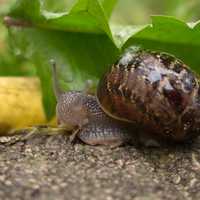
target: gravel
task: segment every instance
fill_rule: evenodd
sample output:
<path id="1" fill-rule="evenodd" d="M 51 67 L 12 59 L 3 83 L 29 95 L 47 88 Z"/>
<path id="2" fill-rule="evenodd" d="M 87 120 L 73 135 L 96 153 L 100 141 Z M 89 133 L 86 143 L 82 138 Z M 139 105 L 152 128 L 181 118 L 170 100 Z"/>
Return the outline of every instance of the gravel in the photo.
<path id="1" fill-rule="evenodd" d="M 200 138 L 187 144 L 164 146 L 160 148 L 148 148 L 136 146 L 126 146 L 113 149 L 101 146 L 90 146 L 78 143 L 73 146 L 69 141 L 69 136 L 62 134 L 58 134 L 51 136 L 37 134 L 26 138 L 20 136 L 4 137 L 0 137 L 0 199 L 5 200 L 14 199 L 27 200 L 31 199 L 44 200 L 62 200 L 67 199 L 80 200 L 87 200 L 91 199 L 100 200 L 122 200 L 133 200 L 157 200 L 161 199 L 170 200 L 200 200 Z"/>

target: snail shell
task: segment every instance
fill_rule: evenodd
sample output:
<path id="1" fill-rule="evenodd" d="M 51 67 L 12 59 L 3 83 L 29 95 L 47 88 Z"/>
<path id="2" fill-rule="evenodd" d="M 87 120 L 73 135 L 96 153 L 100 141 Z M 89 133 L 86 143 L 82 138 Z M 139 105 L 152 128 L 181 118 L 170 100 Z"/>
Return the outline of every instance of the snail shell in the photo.
<path id="1" fill-rule="evenodd" d="M 110 116 L 120 120 L 127 121 L 140 128 L 151 137 L 163 139 L 163 138 L 175 141 L 181 141 L 199 134 L 200 128 L 200 93 L 198 77 L 181 61 L 174 57 L 165 53 L 159 53 L 141 50 L 131 51 L 124 54 L 109 70 L 100 81 L 97 91 L 97 97 L 102 109 Z"/>

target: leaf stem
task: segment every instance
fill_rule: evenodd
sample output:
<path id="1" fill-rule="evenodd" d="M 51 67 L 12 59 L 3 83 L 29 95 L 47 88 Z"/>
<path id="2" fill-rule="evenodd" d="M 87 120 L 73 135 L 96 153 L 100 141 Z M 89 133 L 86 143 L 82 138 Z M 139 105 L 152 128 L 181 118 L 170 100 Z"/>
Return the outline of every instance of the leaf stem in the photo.
<path id="1" fill-rule="evenodd" d="M 21 19 L 16 19 L 12 17 L 8 16 L 5 16 L 3 20 L 4 24 L 8 27 L 32 27 L 32 23 Z"/>

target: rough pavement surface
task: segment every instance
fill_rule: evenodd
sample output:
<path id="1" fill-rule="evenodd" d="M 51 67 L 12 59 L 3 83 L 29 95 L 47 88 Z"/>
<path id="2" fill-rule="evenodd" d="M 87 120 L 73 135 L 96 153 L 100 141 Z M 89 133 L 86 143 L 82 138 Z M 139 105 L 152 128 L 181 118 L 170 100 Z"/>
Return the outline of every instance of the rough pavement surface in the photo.
<path id="1" fill-rule="evenodd" d="M 107 147 L 94 147 L 81 144 L 71 145 L 67 135 L 44 136 L 36 135 L 28 139 L 23 140 L 16 137 L 8 138 L 4 137 L 0 138 L 0 199 L 4 200 L 15 199 L 23 199 L 27 200 L 31 199 L 44 200 L 60 200 L 64 199 L 83 200 L 93 199 L 98 200 L 122 200 L 134 199 L 139 200 L 156 200 L 160 199 L 181 200 L 187 199 L 200 200 L 200 138 L 193 142 L 192 144 L 178 145 L 160 148 L 148 148 L 132 146 L 128 146 L 111 149 Z"/>

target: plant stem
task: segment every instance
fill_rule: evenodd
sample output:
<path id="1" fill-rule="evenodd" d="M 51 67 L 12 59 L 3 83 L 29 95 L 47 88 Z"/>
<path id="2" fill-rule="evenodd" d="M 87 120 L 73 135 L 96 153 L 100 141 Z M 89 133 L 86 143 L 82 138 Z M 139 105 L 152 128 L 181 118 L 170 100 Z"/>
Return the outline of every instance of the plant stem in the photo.
<path id="1" fill-rule="evenodd" d="M 5 25 L 8 27 L 32 27 L 32 23 L 29 22 L 24 20 L 18 19 L 13 18 L 9 16 L 5 16 L 3 20 Z"/>

